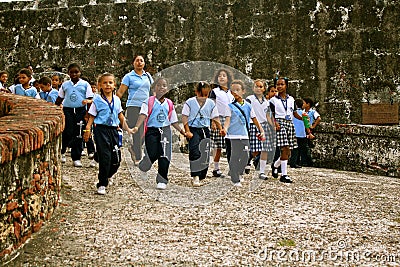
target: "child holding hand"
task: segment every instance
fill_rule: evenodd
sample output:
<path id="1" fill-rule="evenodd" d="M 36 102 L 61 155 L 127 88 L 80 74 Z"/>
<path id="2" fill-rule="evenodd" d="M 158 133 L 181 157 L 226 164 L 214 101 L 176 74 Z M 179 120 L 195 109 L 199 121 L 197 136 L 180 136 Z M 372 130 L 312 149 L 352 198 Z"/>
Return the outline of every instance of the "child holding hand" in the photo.
<path id="1" fill-rule="evenodd" d="M 88 111 L 89 117 L 84 133 L 84 141 L 88 142 L 93 124 L 94 138 L 98 154 L 99 168 L 97 188 L 97 193 L 102 195 L 106 194 L 106 188 L 109 184 L 112 177 L 117 171 L 120 165 L 121 157 L 121 153 L 119 149 L 119 137 L 117 129 L 120 124 L 122 125 L 124 130 L 131 134 L 135 131 L 129 128 L 124 117 L 120 99 L 113 94 L 116 84 L 114 74 L 106 73 L 100 76 L 98 82 L 100 89 L 100 95 L 94 95 L 93 101 Z"/>
<path id="2" fill-rule="evenodd" d="M 137 132 L 144 121 L 146 120 L 145 127 L 145 156 L 139 163 L 139 169 L 143 172 L 149 171 L 153 163 L 157 160 L 158 162 L 158 173 L 156 179 L 157 189 L 163 190 L 166 189 L 168 181 L 168 173 L 172 152 L 172 140 L 171 125 L 182 134 L 185 135 L 185 131 L 180 128 L 176 112 L 173 104 L 171 100 L 165 97 L 165 95 L 168 91 L 168 87 L 166 79 L 162 78 L 158 78 L 154 83 L 155 95 L 148 98 L 142 105 L 138 119 L 134 128 L 133 129 L 133 133 Z"/>
<path id="3" fill-rule="evenodd" d="M 211 120 L 215 121 L 217 127 L 220 131 L 220 136 L 225 136 L 226 133 L 221 126 L 218 110 L 214 101 L 208 98 L 211 88 L 209 84 L 205 82 L 199 82 L 197 85 L 195 90 L 196 96 L 188 99 L 185 103 L 182 110 L 182 122 L 185 128 L 186 136 L 189 141 L 189 153 L 190 167 L 193 186 L 201 186 L 200 181 L 206 178 L 209 164 L 210 152 L 210 122 Z"/>

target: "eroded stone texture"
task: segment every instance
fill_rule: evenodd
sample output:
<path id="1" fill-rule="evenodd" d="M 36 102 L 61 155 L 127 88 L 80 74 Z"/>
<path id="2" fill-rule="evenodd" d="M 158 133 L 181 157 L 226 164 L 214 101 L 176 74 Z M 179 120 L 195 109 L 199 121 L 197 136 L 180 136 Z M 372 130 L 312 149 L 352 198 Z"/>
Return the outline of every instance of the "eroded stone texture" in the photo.
<path id="1" fill-rule="evenodd" d="M 275 0 L 271 1 L 234 0 L 230 1 L 157 1 L 67 0 L 59 1 L 38 0 L 31 2 L 2 4 L 0 15 L 0 31 L 2 35 L 0 67 L 13 73 L 30 62 L 38 72 L 57 67 L 64 68 L 70 63 L 76 61 L 82 64 L 85 75 L 93 78 L 105 71 L 112 72 L 120 78 L 131 68 L 130 64 L 134 54 L 144 54 L 148 68 L 153 73 L 182 62 L 203 60 L 220 62 L 236 68 L 254 78 L 264 78 L 271 80 L 278 69 L 292 80 L 289 91 L 294 96 L 310 96 L 320 102 L 320 110 L 326 120 L 338 123 L 361 123 L 361 102 L 371 101 L 384 102 L 390 101 L 388 94 L 396 102 L 399 97 L 399 54 L 398 49 L 400 25 L 400 3 L 396 1 L 308 1 Z"/>

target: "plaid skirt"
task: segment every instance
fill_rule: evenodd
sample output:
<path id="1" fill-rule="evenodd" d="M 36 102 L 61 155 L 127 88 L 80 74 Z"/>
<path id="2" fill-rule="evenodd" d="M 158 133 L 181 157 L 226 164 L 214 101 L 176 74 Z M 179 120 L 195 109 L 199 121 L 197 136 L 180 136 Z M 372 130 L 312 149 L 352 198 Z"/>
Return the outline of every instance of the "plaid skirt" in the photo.
<path id="1" fill-rule="evenodd" d="M 275 133 L 273 126 L 272 126 L 267 123 L 262 123 L 261 125 L 265 133 L 265 137 L 266 139 L 267 140 L 263 141 L 258 140 L 257 135 L 259 132 L 256 126 L 252 123 L 251 125 L 250 123 L 250 139 L 249 137 L 250 144 L 250 148 L 251 152 L 271 151 L 275 149 L 276 144 L 276 140 Z"/>
<path id="2" fill-rule="evenodd" d="M 276 146 L 278 147 L 289 146 L 290 150 L 298 147 L 297 145 L 297 141 L 296 139 L 294 126 L 292 122 L 284 119 L 277 118 L 276 120 L 279 124 L 280 126 L 280 130 L 276 132 Z"/>
<path id="3" fill-rule="evenodd" d="M 214 148 L 220 149 L 224 149 L 226 148 L 225 141 L 225 137 L 222 137 L 220 134 L 219 128 L 215 130 L 211 129 L 210 137 L 212 146 Z M 221 123 L 222 128 L 223 127 L 225 122 L 225 117 L 219 116 L 219 119 Z"/>

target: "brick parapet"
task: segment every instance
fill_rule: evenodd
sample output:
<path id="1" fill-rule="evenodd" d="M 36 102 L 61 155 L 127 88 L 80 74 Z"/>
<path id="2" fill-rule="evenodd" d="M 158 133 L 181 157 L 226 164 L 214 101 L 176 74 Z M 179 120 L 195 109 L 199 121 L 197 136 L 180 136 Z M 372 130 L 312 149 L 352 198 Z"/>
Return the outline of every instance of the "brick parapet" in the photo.
<path id="1" fill-rule="evenodd" d="M 61 134 L 64 128 L 64 116 L 62 110 L 53 104 L 27 97 L 8 94 L 0 94 L 0 171 L 1 175 L 0 186 L 1 201 L 0 218 L 0 256 L 12 253 L 26 241 L 32 234 L 40 229 L 44 222 L 48 220 L 59 202 L 61 185 L 61 164 L 59 160 L 59 153 L 61 145 Z"/>

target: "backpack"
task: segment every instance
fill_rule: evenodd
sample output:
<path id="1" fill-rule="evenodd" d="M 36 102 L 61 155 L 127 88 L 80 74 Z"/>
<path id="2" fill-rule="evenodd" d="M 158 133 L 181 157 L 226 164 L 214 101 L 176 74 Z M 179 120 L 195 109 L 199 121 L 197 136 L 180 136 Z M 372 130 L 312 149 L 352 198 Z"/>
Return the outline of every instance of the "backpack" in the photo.
<path id="1" fill-rule="evenodd" d="M 150 116 L 152 112 L 156 96 L 150 96 L 148 102 L 148 114 L 146 119 L 144 123 L 144 134 L 146 134 L 147 130 L 147 123 Z M 168 114 L 168 119 L 170 120 L 172 115 L 172 111 L 174 110 L 173 102 L 170 99 L 166 98 L 164 99 L 167 101 L 169 109 Z"/>

